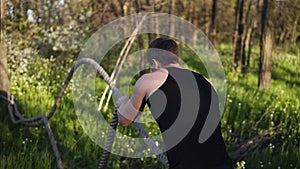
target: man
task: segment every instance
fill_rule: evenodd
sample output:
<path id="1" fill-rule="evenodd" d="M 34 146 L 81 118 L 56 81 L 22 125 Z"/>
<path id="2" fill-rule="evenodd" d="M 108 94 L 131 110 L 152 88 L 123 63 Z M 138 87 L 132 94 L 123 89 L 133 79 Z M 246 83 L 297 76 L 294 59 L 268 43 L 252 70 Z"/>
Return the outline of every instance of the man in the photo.
<path id="1" fill-rule="evenodd" d="M 147 102 L 152 114 L 156 120 L 161 131 L 167 151 L 167 155 L 170 166 L 170 169 L 233 169 L 230 158 L 227 154 L 225 144 L 221 134 L 220 123 L 207 140 L 203 143 L 199 141 L 200 134 L 207 117 L 208 113 L 215 113 L 220 114 L 218 104 L 217 94 L 213 86 L 206 78 L 199 74 L 182 68 L 179 61 L 179 51 L 177 43 L 171 39 L 159 38 L 150 43 L 146 56 L 151 65 L 152 72 L 144 75 L 136 82 L 131 98 L 125 97 L 119 99 L 118 102 L 119 107 L 118 112 L 119 121 L 123 127 L 131 124 L 138 114 L 139 110 L 142 110 Z"/>

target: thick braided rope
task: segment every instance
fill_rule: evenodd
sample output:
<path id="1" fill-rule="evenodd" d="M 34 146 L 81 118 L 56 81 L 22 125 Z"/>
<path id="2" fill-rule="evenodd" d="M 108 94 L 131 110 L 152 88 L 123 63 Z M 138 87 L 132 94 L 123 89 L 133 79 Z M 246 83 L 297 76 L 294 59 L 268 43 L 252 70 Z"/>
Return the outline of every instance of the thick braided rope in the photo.
<path id="1" fill-rule="evenodd" d="M 142 123 L 135 122 L 133 123 L 135 127 L 138 131 L 141 136 L 143 137 L 144 141 L 150 149 L 152 152 L 153 153 L 157 156 L 157 158 L 160 162 L 166 166 L 169 166 L 167 157 L 163 154 L 162 150 L 156 146 L 155 142 L 150 138 L 148 133 L 143 127 L 141 124 Z"/>
<path id="2" fill-rule="evenodd" d="M 109 156 L 111 151 L 115 136 L 116 132 L 116 130 L 118 123 L 118 118 L 117 111 L 114 111 L 113 117 L 108 131 L 108 135 L 107 138 L 104 152 L 101 157 L 101 160 L 99 164 L 98 169 L 104 169 L 108 161 Z"/>
<path id="3" fill-rule="evenodd" d="M 53 151 L 56 158 L 57 167 L 58 169 L 62 169 L 62 163 L 58 149 L 56 143 L 54 136 L 49 124 L 48 119 L 45 115 L 39 115 L 34 118 L 30 118 L 33 119 L 37 119 L 42 120 L 43 123 L 41 124 L 44 124 L 47 131 L 48 135 L 51 145 Z M 0 97 L 5 100 L 9 103 L 8 105 L 8 109 L 10 117 L 11 120 L 13 124 L 24 123 L 24 125 L 26 125 L 31 122 L 26 118 L 23 117 L 19 112 L 17 106 L 14 102 L 13 96 L 12 95 L 11 100 L 9 100 L 3 97 Z M 16 116 L 21 119 L 18 120 L 15 120 L 14 116 Z"/>
<path id="4" fill-rule="evenodd" d="M 102 77 L 110 87 L 112 90 L 114 95 L 119 99 L 122 95 L 118 89 L 113 83 L 109 76 L 106 72 L 98 63 L 91 59 L 87 58 L 83 58 L 77 61 L 78 65 L 78 66 L 82 64 L 81 62 L 86 63 L 93 66 L 93 67 Z M 139 123 L 134 122 L 134 125 L 144 139 L 144 142 L 150 147 L 152 152 L 157 155 L 158 160 L 162 162 L 164 165 L 168 166 L 168 164 L 167 157 L 162 154 L 164 152 L 157 147 L 152 139 L 150 139 L 148 134 L 144 129 Z M 109 155 L 109 150 L 110 152 L 112 146 L 116 128 L 118 123 L 117 118 L 117 113 L 116 110 L 113 117 L 113 121 L 111 122 L 111 126 L 110 126 L 108 135 L 107 142 L 103 156 L 98 168 L 100 169 L 104 168 L 107 162 Z M 76 63 L 75 66 L 76 68 Z"/>
<path id="5" fill-rule="evenodd" d="M 51 109 L 48 115 L 40 115 L 30 118 L 24 118 L 18 110 L 17 106 L 14 102 L 13 95 L 10 100 L 9 100 L 2 96 L 0 98 L 8 102 L 9 103 L 8 108 L 10 117 L 13 124 L 23 123 L 26 126 L 38 126 L 44 124 L 48 133 L 49 139 L 56 158 L 57 164 L 58 169 L 62 169 L 61 158 L 57 147 L 56 142 L 48 121 L 54 114 L 66 89 L 72 78 L 74 73 L 78 67 L 84 64 L 87 64 L 93 67 L 102 77 L 112 90 L 114 95 L 118 98 L 122 96 L 118 89 L 116 87 L 111 80 L 109 76 L 106 72 L 98 63 L 91 59 L 87 58 L 80 58 L 75 64 L 70 71 L 56 99 L 54 104 Z M 167 157 L 163 155 L 161 150 L 157 147 L 152 139 L 150 139 L 148 133 L 144 129 L 140 123 L 134 122 L 134 125 L 144 139 L 145 143 L 150 147 L 152 152 L 157 155 L 158 160 L 161 161 L 164 165 L 168 166 Z M 109 156 L 115 135 L 115 130 L 118 123 L 117 112 L 115 111 L 109 132 L 106 145 L 104 155 L 103 153 L 102 159 L 98 167 L 105 167 Z M 19 119 L 17 120 L 15 119 L 15 115 Z"/>

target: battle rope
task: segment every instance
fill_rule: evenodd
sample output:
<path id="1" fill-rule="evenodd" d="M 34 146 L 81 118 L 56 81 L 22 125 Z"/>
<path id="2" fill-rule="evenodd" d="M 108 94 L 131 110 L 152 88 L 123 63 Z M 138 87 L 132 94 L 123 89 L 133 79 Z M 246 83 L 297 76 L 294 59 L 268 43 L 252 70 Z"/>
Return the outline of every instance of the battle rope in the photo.
<path id="1" fill-rule="evenodd" d="M 75 72 L 80 65 L 86 64 L 91 66 L 101 75 L 105 82 L 109 85 L 112 90 L 114 95 L 118 98 L 122 96 L 120 92 L 117 88 L 113 83 L 109 76 L 106 72 L 98 63 L 93 60 L 89 58 L 80 58 L 74 65 L 70 71 L 56 99 L 54 104 L 51 109 L 48 115 L 39 115 L 34 117 L 28 118 L 23 117 L 18 110 L 17 106 L 14 102 L 14 98 L 15 97 L 11 96 L 10 100 L 9 100 L 2 96 L 0 98 L 5 100 L 9 103 L 8 105 L 8 109 L 11 120 L 13 124 L 23 123 L 26 126 L 38 126 L 44 124 L 46 128 L 51 145 L 56 158 L 57 166 L 58 169 L 62 169 L 62 164 L 59 152 L 56 143 L 53 133 L 51 129 L 48 121 L 53 115 L 59 105 L 62 96 Z M 106 143 L 104 153 L 102 154 L 101 161 L 98 168 L 102 169 L 105 167 L 108 160 L 114 139 L 115 135 L 116 128 L 118 124 L 117 111 L 115 111 L 111 122 Z M 168 162 L 167 158 L 160 149 L 156 146 L 154 141 L 150 138 L 148 134 L 139 122 L 134 122 L 133 124 L 143 138 L 145 143 L 149 146 L 152 152 L 157 155 L 157 159 L 165 165 L 168 166 Z M 19 119 L 17 120 L 15 119 L 15 115 Z"/>

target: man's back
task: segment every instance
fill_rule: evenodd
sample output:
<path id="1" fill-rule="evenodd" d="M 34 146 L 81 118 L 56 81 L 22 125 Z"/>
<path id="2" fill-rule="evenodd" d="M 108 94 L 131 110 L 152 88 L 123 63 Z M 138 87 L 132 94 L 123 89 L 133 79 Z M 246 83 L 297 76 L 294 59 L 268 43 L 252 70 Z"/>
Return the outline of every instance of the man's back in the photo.
<path id="1" fill-rule="evenodd" d="M 137 115 L 139 111 L 147 102 L 153 115 L 159 126 L 164 140 L 171 169 L 232 169 L 230 162 L 221 133 L 220 123 L 216 129 L 209 125 L 204 125 L 211 127 L 210 130 L 201 131 L 209 113 L 208 122 L 211 122 L 211 115 L 218 121 L 213 121 L 218 123 L 220 119 L 219 103 L 216 92 L 210 82 L 201 75 L 181 68 L 180 63 L 180 51 L 178 45 L 174 40 L 166 38 L 158 38 L 150 43 L 146 55 L 147 59 L 150 63 L 152 72 L 143 76 L 136 82 L 133 93 L 130 99 L 126 98 L 118 98 L 118 115 L 120 123 L 124 126 L 130 125 Z M 203 132 L 205 136 L 212 134 L 208 139 L 202 137 Z"/>
<path id="2" fill-rule="evenodd" d="M 172 67 L 168 67 L 168 75 L 165 81 L 154 91 L 147 98 L 147 103 L 161 130 L 166 147 L 168 159 L 170 163 L 170 168 L 175 169 L 207 169 L 217 167 L 230 161 L 227 154 L 226 149 L 221 133 L 220 124 L 212 134 L 207 141 L 201 144 L 199 142 L 199 136 L 208 114 L 209 110 L 219 113 L 218 100 L 212 100 L 212 94 L 216 95 L 216 92 L 210 82 L 200 74 L 192 72 L 188 70 Z"/>

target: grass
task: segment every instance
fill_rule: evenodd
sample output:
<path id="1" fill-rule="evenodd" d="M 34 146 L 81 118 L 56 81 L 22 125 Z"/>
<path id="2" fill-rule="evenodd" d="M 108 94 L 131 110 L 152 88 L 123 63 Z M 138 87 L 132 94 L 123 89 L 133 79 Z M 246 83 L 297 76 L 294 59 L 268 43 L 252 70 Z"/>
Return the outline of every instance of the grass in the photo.
<path id="1" fill-rule="evenodd" d="M 39 147 L 38 149 L 38 140 L 33 141 L 33 140 L 27 138 L 23 141 L 22 142 L 23 147 L 20 149 L 15 149 L 11 147 L 4 147 L 4 149 L 2 149 L 2 152 L 0 158 L 1 159 L 0 168 L 43 168 L 47 169 L 47 168 L 51 169 L 51 164 L 55 159 L 52 154 L 52 152 L 48 152 L 48 149 L 46 149 L 41 152 Z M 2 153 L 4 152 L 10 152 L 8 153 Z"/>
<path id="2" fill-rule="evenodd" d="M 272 85 L 270 89 L 257 89 L 258 49 L 254 47 L 251 59 L 251 68 L 248 74 L 242 75 L 231 72 L 231 47 L 226 45 L 222 45 L 217 48 L 225 69 L 227 82 L 227 90 L 226 106 L 222 118 L 223 135 L 227 144 L 230 146 L 246 140 L 252 136 L 281 124 L 281 133 L 277 135 L 262 149 L 245 158 L 239 165 L 249 169 L 256 168 L 264 168 L 268 169 L 279 168 L 300 168 L 300 144 L 300 100 L 300 72 L 298 68 L 300 64 L 300 54 L 278 53 L 273 54 Z M 51 107 L 65 77 L 73 64 L 74 60 L 70 58 L 66 59 L 62 62 L 54 58 L 28 58 L 24 68 L 24 58 L 11 58 L 9 63 L 11 76 L 11 88 L 21 111 L 26 117 L 31 117 L 42 113 L 47 114 Z M 16 169 L 31 168 L 56 168 L 55 160 L 45 128 L 41 126 L 28 128 L 21 125 L 12 125 L 7 114 L 0 114 L 0 168 L 12 168 Z M 76 115 L 73 104 L 71 87 L 68 88 L 55 115 L 51 118 L 50 123 L 60 151 L 64 167 L 68 169 L 81 168 L 97 168 L 103 150 L 88 137 L 83 130 Z M 124 158 L 116 155 L 111 155 L 108 165 L 110 169 L 125 168 L 165 168 L 153 157 L 138 159 Z M 194 70 L 205 73 L 200 61 L 194 60 L 193 53 L 186 48 L 182 52 L 182 59 Z M 119 127 L 120 132 L 136 137 L 137 133 L 132 127 L 124 128 Z M 114 103 L 110 103 L 110 109 L 103 115 L 110 121 Z M 159 129 L 151 123 L 144 126 L 154 134 Z M 103 81 L 97 80 L 97 84 L 103 89 Z M 97 95 L 97 100 L 102 95 L 99 89 Z"/>
<path id="3" fill-rule="evenodd" d="M 276 125 L 281 125 L 281 132 L 277 135 L 267 144 L 265 149 L 254 153 L 245 159 L 245 168 L 300 168 L 299 156 L 300 126 L 300 116 L 299 112 L 300 104 L 299 100 L 300 96 L 299 82 L 300 72 L 297 67 L 300 63 L 299 55 L 294 55 L 279 53 L 273 55 L 272 82 L 270 89 L 261 89 L 257 88 L 258 62 L 258 51 L 254 51 L 252 58 L 252 68 L 248 74 L 244 75 L 237 75 L 227 70 L 228 90 L 226 108 L 222 119 L 224 131 L 224 136 L 227 142 L 231 144 L 235 144 L 267 129 L 272 130 Z"/>

